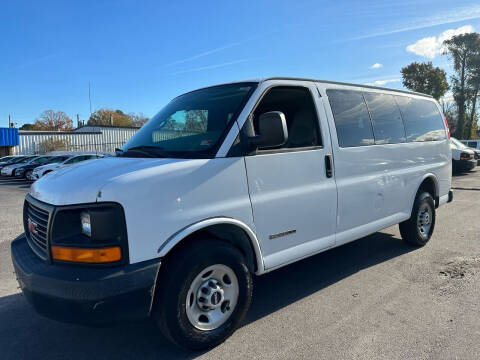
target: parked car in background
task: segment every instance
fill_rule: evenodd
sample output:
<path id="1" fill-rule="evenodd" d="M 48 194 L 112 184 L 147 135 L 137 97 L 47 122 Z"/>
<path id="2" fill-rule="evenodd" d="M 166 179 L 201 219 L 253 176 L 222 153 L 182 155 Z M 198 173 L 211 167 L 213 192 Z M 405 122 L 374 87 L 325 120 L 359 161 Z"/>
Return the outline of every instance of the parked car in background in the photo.
<path id="1" fill-rule="evenodd" d="M 1 161 L 0 162 L 0 170 L 5 166 L 16 163 L 23 159 L 26 156 L 10 156 L 12 157 L 7 157 L 9 158 Z"/>
<path id="2" fill-rule="evenodd" d="M 477 165 L 480 165 L 480 140 L 461 140 L 462 143 L 475 152 L 477 161 Z"/>
<path id="3" fill-rule="evenodd" d="M 455 173 L 460 172 L 469 171 L 473 169 L 477 166 L 478 159 L 478 155 L 474 150 L 469 148 L 457 139 L 452 137 L 450 140 L 452 152 L 452 172 Z"/>
<path id="4" fill-rule="evenodd" d="M 68 156 L 63 162 L 55 162 L 43 165 L 38 167 L 33 170 L 30 176 L 30 180 L 36 180 L 40 178 L 46 174 L 56 170 L 63 167 L 72 165 L 76 163 L 88 160 L 99 158 L 105 156 L 102 154 L 80 154 L 82 155 Z"/>
<path id="5" fill-rule="evenodd" d="M 25 156 L 19 160 L 7 165 L 3 166 L 0 173 L 3 176 L 14 176 L 15 172 L 15 168 L 16 169 L 34 160 L 38 156 Z"/>
<path id="6" fill-rule="evenodd" d="M 470 148 L 474 148 L 475 149 L 480 150 L 480 140 L 478 139 L 473 139 L 471 140 L 460 140 L 463 144 Z"/>
<path id="7" fill-rule="evenodd" d="M 6 163 L 8 161 L 14 158 L 16 156 L 12 155 L 10 156 L 5 156 L 0 158 L 0 164 Z"/>
<path id="8" fill-rule="evenodd" d="M 29 179 L 34 169 L 40 166 L 48 164 L 58 163 L 66 160 L 70 156 L 52 156 L 48 155 L 46 156 L 42 156 L 35 159 L 29 162 L 22 166 L 16 168 L 13 176 L 17 177 L 21 177 Z"/>

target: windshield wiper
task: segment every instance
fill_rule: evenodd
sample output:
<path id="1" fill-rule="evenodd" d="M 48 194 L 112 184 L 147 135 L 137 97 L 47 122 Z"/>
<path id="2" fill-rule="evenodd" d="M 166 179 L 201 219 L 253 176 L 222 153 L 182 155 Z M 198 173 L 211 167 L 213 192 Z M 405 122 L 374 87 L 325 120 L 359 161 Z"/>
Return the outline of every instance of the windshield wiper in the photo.
<path id="1" fill-rule="evenodd" d="M 163 148 L 155 146 L 145 145 L 139 145 L 141 146 L 136 146 L 129 148 L 125 151 L 121 149 L 116 149 L 118 152 L 117 156 L 127 157 L 129 153 L 146 155 L 148 157 L 160 157 L 164 158 L 167 157 L 163 152 L 159 153 L 158 150 L 162 150 Z"/>

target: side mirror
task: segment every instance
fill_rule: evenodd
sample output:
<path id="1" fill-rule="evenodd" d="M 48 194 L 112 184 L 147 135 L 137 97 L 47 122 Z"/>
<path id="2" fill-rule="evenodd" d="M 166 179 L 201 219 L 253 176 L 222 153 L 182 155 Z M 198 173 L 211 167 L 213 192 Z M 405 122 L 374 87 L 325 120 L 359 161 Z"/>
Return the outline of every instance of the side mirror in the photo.
<path id="1" fill-rule="evenodd" d="M 280 146 L 286 143 L 288 139 L 288 132 L 285 115 L 279 111 L 270 111 L 259 116 L 259 135 L 254 137 L 248 138 L 251 144 L 259 148 L 271 148 Z"/>

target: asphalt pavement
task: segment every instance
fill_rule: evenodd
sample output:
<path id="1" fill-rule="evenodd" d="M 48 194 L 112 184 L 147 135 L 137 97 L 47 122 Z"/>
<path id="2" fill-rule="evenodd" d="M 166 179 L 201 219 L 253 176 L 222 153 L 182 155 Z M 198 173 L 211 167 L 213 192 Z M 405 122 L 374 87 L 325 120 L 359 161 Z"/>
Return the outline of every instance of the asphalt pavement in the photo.
<path id="1" fill-rule="evenodd" d="M 453 183 L 454 201 L 438 209 L 435 232 L 430 242 L 424 248 L 416 249 L 402 242 L 396 226 L 335 249 L 320 254 L 255 279 L 253 303 L 243 326 L 222 345 L 203 353 L 184 352 L 171 345 L 161 336 L 152 322 L 146 321 L 101 328 L 91 328 L 55 322 L 37 315 L 27 303 L 18 288 L 10 258 L 10 241 L 22 231 L 22 213 L 23 199 L 29 188 L 29 183 L 17 180 L 0 179 L 0 359 L 184 359 L 373 359 L 480 359 L 480 170 L 454 177 Z"/>

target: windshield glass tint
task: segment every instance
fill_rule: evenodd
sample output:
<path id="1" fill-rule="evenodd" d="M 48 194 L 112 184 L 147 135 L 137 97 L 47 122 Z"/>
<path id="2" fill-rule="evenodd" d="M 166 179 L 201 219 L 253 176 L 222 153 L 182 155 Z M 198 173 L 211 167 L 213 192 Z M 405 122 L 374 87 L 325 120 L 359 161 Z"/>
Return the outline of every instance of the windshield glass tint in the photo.
<path id="1" fill-rule="evenodd" d="M 25 163 L 30 162 L 35 158 L 30 157 L 26 157 L 28 158 L 25 158 L 18 162 L 21 163 Z"/>
<path id="2" fill-rule="evenodd" d="M 35 165 L 39 164 L 43 164 L 47 162 L 51 158 L 49 157 L 39 157 L 41 158 L 37 158 L 30 162 L 30 164 Z"/>
<path id="3" fill-rule="evenodd" d="M 163 156 L 184 157 L 204 155 L 208 157 L 214 156 L 219 144 L 254 89 L 257 83 L 237 83 L 212 87 L 191 92 L 178 97 L 173 100 L 137 132 L 123 147 L 123 151 L 137 147 L 144 147 L 137 150 L 144 151 L 154 155 L 157 147 L 159 155 L 163 152 Z"/>
<path id="4" fill-rule="evenodd" d="M 80 161 L 85 157 L 81 156 L 78 156 L 71 158 L 63 162 L 63 164 L 72 164 Z"/>
<path id="5" fill-rule="evenodd" d="M 50 164 L 62 162 L 63 161 L 67 159 L 64 157 L 57 157 L 55 158 L 51 158 L 48 162 L 47 160 L 46 164 Z"/>

